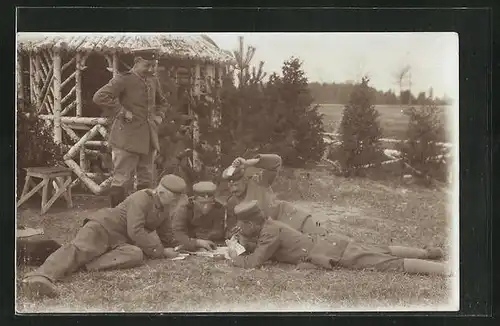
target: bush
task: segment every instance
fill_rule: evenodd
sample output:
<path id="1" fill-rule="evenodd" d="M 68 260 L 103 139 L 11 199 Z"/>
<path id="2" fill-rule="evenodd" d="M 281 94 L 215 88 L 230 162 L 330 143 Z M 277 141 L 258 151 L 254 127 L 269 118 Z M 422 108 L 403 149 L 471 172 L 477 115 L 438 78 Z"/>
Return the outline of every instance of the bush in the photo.
<path id="1" fill-rule="evenodd" d="M 348 102 L 344 109 L 340 128 L 341 140 L 339 160 L 343 173 L 347 176 L 358 175 L 362 170 L 357 167 L 374 162 L 375 158 L 380 157 L 381 151 L 379 140 L 382 134 L 382 130 L 378 120 L 379 114 L 374 105 L 373 93 L 368 85 L 369 81 L 368 77 L 363 77 L 361 82 L 355 86 Z"/>
<path id="2" fill-rule="evenodd" d="M 402 152 L 403 161 L 415 169 L 410 172 L 420 181 L 429 185 L 431 178 L 441 181 L 446 181 L 447 175 L 446 163 L 443 154 L 443 147 L 438 144 L 438 142 L 443 142 L 446 138 L 444 125 L 441 119 L 442 114 L 442 110 L 432 103 L 421 107 L 417 109 L 413 107 L 405 111 L 409 118 L 408 126 L 406 134 L 408 141 L 399 145 L 398 149 Z"/>
<path id="3" fill-rule="evenodd" d="M 29 103 L 18 101 L 17 118 L 17 173 L 18 197 L 21 193 L 23 188 L 26 172 L 24 168 L 40 166 L 63 166 L 64 147 L 56 144 L 53 140 L 53 136 L 52 129 L 48 127 L 44 121 L 38 118 L 34 107 Z M 29 113 L 28 117 L 25 113 Z"/>

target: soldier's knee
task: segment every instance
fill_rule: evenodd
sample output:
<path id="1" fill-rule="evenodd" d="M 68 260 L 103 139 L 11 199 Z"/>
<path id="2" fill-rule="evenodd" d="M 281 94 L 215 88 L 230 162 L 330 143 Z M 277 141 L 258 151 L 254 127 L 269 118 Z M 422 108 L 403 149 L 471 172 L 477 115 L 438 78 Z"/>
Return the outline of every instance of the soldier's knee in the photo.
<path id="1" fill-rule="evenodd" d="M 143 252 L 139 247 L 135 246 L 129 246 L 131 247 L 127 248 L 127 253 L 131 260 L 137 262 L 142 262 L 144 258 L 144 256 Z"/>

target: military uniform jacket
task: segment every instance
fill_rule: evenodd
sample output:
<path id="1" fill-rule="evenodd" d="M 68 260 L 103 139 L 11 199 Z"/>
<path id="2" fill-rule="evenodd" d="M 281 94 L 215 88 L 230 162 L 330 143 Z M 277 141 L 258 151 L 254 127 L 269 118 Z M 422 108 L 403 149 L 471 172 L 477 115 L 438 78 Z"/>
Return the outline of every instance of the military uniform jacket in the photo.
<path id="1" fill-rule="evenodd" d="M 224 240 L 225 234 L 225 208 L 222 203 L 216 201 L 212 209 L 209 213 L 202 215 L 194 209 L 194 204 L 190 201 L 186 201 L 179 205 L 172 219 L 172 226 L 173 234 L 176 244 L 182 245 L 186 250 L 195 250 L 196 248 L 195 239 L 202 239 L 217 242 Z"/>
<path id="2" fill-rule="evenodd" d="M 174 203 L 167 207 L 163 207 L 150 189 L 145 189 L 136 192 L 128 197 L 116 207 L 102 209 L 93 214 L 89 219 L 99 223 L 109 232 L 111 245 L 126 242 L 137 246 L 142 249 L 145 255 L 152 258 L 159 258 L 163 257 L 164 246 L 170 246 L 172 243 L 171 216 L 175 209 L 177 203 Z M 154 237 L 149 233 L 156 231 L 159 237 Z"/>
<path id="3" fill-rule="evenodd" d="M 130 152 L 141 154 L 148 154 L 152 149 L 160 150 L 158 135 L 158 126 L 154 119 L 155 115 L 164 118 L 166 113 L 167 101 L 160 88 L 157 79 L 153 77 L 144 79 L 132 71 L 130 71 L 113 78 L 104 86 L 95 93 L 93 98 L 94 102 L 104 110 L 112 111 L 115 118 L 111 127 L 109 138 L 110 145 Z M 122 109 L 132 112 L 133 117 L 131 121 L 126 121 Z M 156 107 L 157 101 L 161 107 Z"/>
<path id="4" fill-rule="evenodd" d="M 283 222 L 267 219 L 264 223 L 258 238 L 256 247 L 252 254 L 235 257 L 232 262 L 235 266 L 246 268 L 255 268 L 270 260 L 286 263 L 297 264 L 303 261 L 310 261 L 312 257 L 313 263 L 317 261 L 330 260 L 337 262 L 341 259 L 348 242 L 340 239 L 332 243 L 318 238 L 314 238 L 304 234 L 292 228 Z"/>
<path id="5" fill-rule="evenodd" d="M 299 208 L 289 202 L 277 199 L 271 187 L 281 167 L 282 161 L 281 156 L 274 154 L 260 154 L 255 157 L 260 158 L 255 167 L 263 170 L 262 172 L 252 177 L 248 183 L 246 192 L 243 198 L 237 198 L 233 196 L 229 197 L 227 207 L 227 220 L 228 230 L 230 230 L 236 225 L 236 218 L 234 214 L 234 207 L 241 202 L 248 201 L 257 200 L 259 206 L 267 216 L 275 220 L 281 221 L 287 224 L 293 228 L 300 231 L 306 219 L 311 215 L 309 212 Z"/>

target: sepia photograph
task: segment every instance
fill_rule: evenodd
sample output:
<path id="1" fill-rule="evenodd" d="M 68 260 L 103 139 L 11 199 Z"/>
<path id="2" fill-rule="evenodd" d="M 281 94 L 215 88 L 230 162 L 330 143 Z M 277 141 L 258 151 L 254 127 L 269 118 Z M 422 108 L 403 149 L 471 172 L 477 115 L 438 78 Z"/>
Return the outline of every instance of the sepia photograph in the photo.
<path id="1" fill-rule="evenodd" d="M 270 312 L 459 311 L 459 119 L 459 34 L 450 32 L 210 33 L 125 33 L 41 32 L 16 33 L 16 275 L 15 304 L 17 313 L 123 313 Z"/>

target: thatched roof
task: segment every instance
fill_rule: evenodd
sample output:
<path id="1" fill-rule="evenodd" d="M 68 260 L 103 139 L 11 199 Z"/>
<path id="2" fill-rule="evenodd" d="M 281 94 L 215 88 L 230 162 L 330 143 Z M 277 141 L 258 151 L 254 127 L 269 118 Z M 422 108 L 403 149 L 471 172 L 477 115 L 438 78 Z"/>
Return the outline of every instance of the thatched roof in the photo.
<path id="1" fill-rule="evenodd" d="M 58 50 L 89 52 L 127 53 L 133 50 L 141 48 L 158 47 L 162 55 L 177 58 L 195 59 L 205 61 L 221 63 L 225 63 L 233 61 L 234 57 L 218 47 L 215 42 L 206 35 L 194 34 L 166 34 L 162 33 L 148 34 L 136 34 L 128 33 L 124 34 L 112 33 L 18 33 L 17 37 L 18 47 L 18 51 L 25 52 L 38 52 L 43 49 L 60 49 Z"/>

